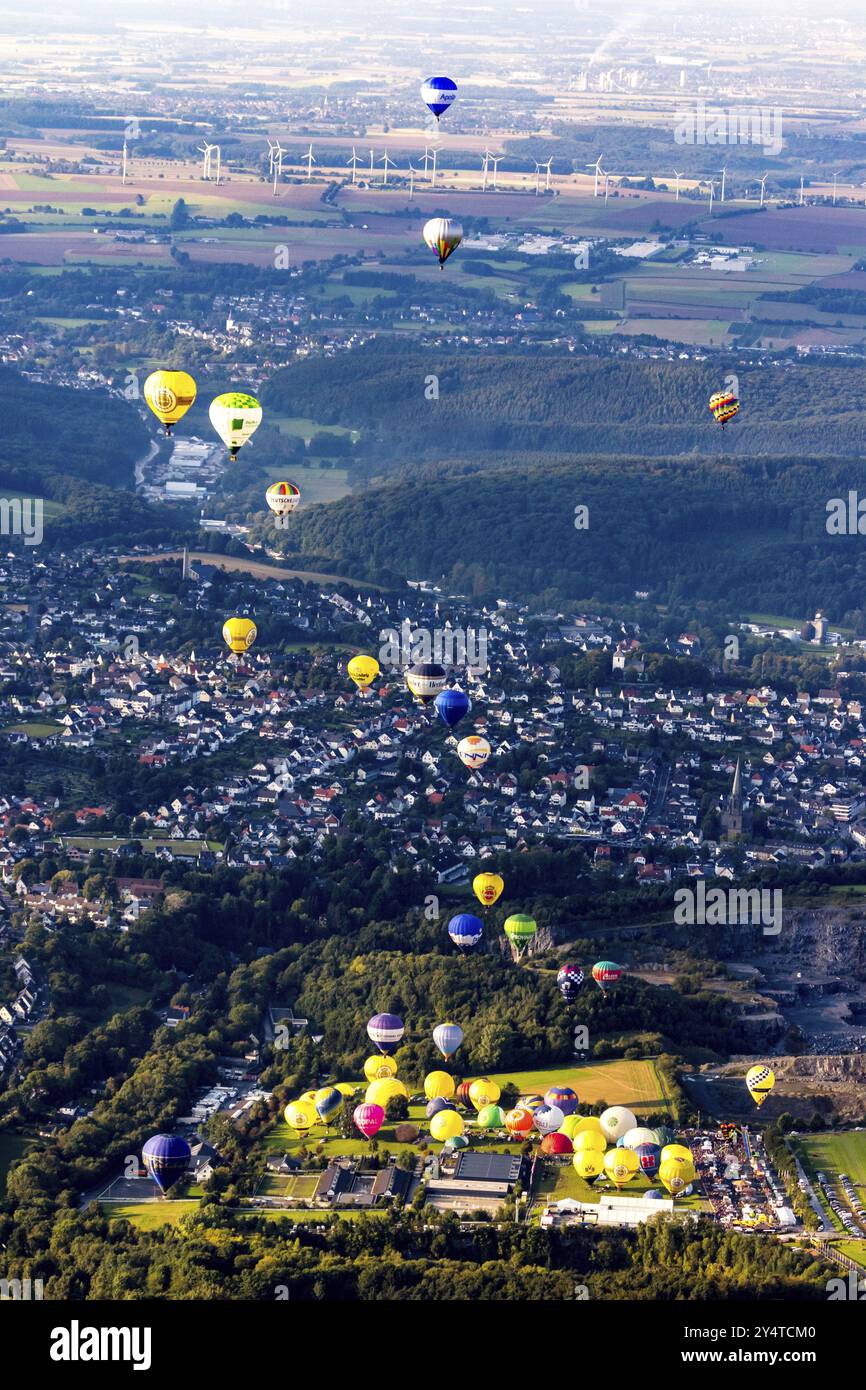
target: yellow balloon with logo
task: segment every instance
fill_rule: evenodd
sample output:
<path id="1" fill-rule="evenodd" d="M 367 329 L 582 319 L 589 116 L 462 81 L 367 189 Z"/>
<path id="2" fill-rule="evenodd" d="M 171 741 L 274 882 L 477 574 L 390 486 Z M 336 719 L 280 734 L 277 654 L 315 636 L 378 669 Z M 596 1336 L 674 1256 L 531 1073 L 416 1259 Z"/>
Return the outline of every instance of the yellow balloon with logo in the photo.
<path id="1" fill-rule="evenodd" d="M 638 1172 L 640 1165 L 640 1161 L 637 1154 L 632 1150 L 622 1147 L 610 1149 L 604 1156 L 603 1164 L 605 1173 L 617 1188 L 625 1186 Z"/>
<path id="2" fill-rule="evenodd" d="M 344 1082 L 339 1082 L 335 1084 L 335 1089 L 339 1091 L 344 1098 L 349 1098 L 353 1097 L 358 1089 L 355 1084 Z"/>
<path id="3" fill-rule="evenodd" d="M 157 370 L 148 376 L 144 385 L 144 397 L 147 404 L 163 425 L 166 435 L 171 435 L 173 425 L 183 417 L 195 401 L 197 392 L 196 383 L 188 373 L 181 371 Z"/>
<path id="4" fill-rule="evenodd" d="M 256 625 L 249 618 L 233 617 L 226 621 L 222 630 L 223 639 L 234 654 L 243 654 L 250 648 L 256 639 L 257 633 Z"/>
<path id="5" fill-rule="evenodd" d="M 368 1087 L 365 1094 L 365 1103 L 370 1104 L 378 1104 L 385 1110 L 390 1100 L 397 1096 L 402 1096 L 408 1099 L 408 1092 L 404 1083 L 395 1077 L 386 1077 L 373 1081 Z"/>
<path id="6" fill-rule="evenodd" d="M 689 1163 L 693 1163 L 693 1156 L 690 1148 L 678 1143 L 673 1143 L 663 1147 L 660 1156 L 660 1164 L 670 1160 L 675 1160 Z"/>
<path id="7" fill-rule="evenodd" d="M 670 1158 L 660 1164 L 658 1172 L 658 1178 L 671 1196 L 675 1197 L 693 1182 L 697 1176 L 693 1163 Z"/>
<path id="8" fill-rule="evenodd" d="M 360 654 L 350 659 L 347 666 L 347 671 L 351 679 L 362 692 L 367 689 L 380 673 L 379 663 L 371 656 Z"/>
<path id="9" fill-rule="evenodd" d="M 607 1141 L 602 1133 L 591 1129 L 585 1130 L 576 1129 L 572 1139 L 573 1148 L 575 1152 L 597 1152 L 604 1154 L 607 1147 Z"/>
<path id="10" fill-rule="evenodd" d="M 430 1131 L 432 1139 L 442 1142 L 463 1135 L 465 1126 L 462 1116 L 454 1110 L 444 1109 L 435 1114 L 430 1123 Z"/>
<path id="11" fill-rule="evenodd" d="M 752 1098 L 758 1107 L 762 1105 L 772 1090 L 775 1084 L 775 1076 L 771 1069 L 762 1063 L 749 1069 L 746 1076 L 746 1084 Z"/>
<path id="12" fill-rule="evenodd" d="M 469 1089 L 469 1098 L 476 1112 L 480 1111 L 484 1106 L 495 1103 L 499 1100 L 501 1093 L 499 1085 L 485 1076 L 474 1081 Z"/>
<path id="13" fill-rule="evenodd" d="M 299 1133 L 304 1133 L 318 1123 L 319 1118 L 313 1104 L 305 1099 L 287 1105 L 284 1113 L 286 1122 L 290 1128 L 294 1129 Z"/>
<path id="14" fill-rule="evenodd" d="M 398 1068 L 396 1061 L 390 1056 L 382 1054 L 368 1057 L 364 1064 L 364 1073 L 367 1080 L 370 1084 L 377 1080 L 396 1076 Z"/>
<path id="15" fill-rule="evenodd" d="M 210 421 L 216 432 L 224 442 L 232 459 L 236 458 L 240 449 L 251 437 L 261 422 L 263 413 L 260 403 L 252 396 L 242 392 L 229 392 L 217 396 L 211 403 L 209 410 Z"/>
<path id="16" fill-rule="evenodd" d="M 601 1174 L 604 1168 L 604 1152 L 592 1149 L 585 1149 L 575 1152 L 572 1161 L 574 1169 L 583 1180 L 588 1182 L 593 1180 Z"/>
<path id="17" fill-rule="evenodd" d="M 488 907 L 496 903 L 504 889 L 504 880 L 496 873 L 484 872 L 475 876 L 473 880 L 473 890 L 476 896 L 483 906 Z"/>

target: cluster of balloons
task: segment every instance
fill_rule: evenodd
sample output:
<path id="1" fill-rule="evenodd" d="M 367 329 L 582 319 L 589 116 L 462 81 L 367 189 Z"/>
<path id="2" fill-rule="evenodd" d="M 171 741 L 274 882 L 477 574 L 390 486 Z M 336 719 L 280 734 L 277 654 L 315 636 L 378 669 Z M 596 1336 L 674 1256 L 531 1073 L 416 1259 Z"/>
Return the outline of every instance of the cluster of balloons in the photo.
<path id="1" fill-rule="evenodd" d="M 556 983 L 563 997 L 568 1004 L 574 1002 L 585 979 L 584 970 L 579 966 L 567 963 L 558 970 Z M 624 969 L 615 962 L 606 960 L 597 962 L 592 968 L 591 974 L 593 979 L 602 991 L 606 992 L 608 986 L 620 980 Z"/>
<path id="2" fill-rule="evenodd" d="M 287 1124 L 299 1134 L 304 1135 L 315 1125 L 320 1124 L 326 1127 L 336 1121 L 346 1099 L 354 1096 L 355 1088 L 351 1083 L 340 1082 L 334 1085 L 307 1091 L 296 1101 L 290 1103 L 285 1107 L 284 1116 Z"/>
<path id="3" fill-rule="evenodd" d="M 432 703 L 440 719 L 449 729 L 453 729 L 472 709 L 471 701 L 461 688 L 448 686 L 446 669 L 438 663 L 416 663 L 408 668 L 405 679 L 409 691 L 425 708 Z M 477 770 L 484 766 L 491 754 L 491 745 L 482 737 L 470 734 L 457 744 L 457 753 L 464 765 L 471 770 Z M 346 673 L 363 694 L 381 673 L 378 661 L 370 655 L 358 654 L 349 660 Z"/>
<path id="4" fill-rule="evenodd" d="M 252 436 L 262 420 L 262 407 L 254 397 L 246 393 L 234 391 L 216 396 L 209 407 L 209 417 L 216 432 L 225 444 L 231 459 L 236 458 L 240 449 Z M 160 369 L 151 373 L 145 381 L 144 396 L 146 403 L 162 424 L 166 435 L 171 435 L 173 426 L 187 413 L 196 400 L 197 388 L 195 381 L 187 372 Z"/>

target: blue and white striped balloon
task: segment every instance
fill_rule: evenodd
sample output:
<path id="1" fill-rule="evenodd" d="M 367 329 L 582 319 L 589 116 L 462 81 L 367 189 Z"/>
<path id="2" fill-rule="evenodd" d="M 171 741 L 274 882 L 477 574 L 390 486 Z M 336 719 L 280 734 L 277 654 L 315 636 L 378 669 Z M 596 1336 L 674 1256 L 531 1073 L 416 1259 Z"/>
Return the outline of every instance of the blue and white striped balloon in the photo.
<path id="1" fill-rule="evenodd" d="M 451 78 L 443 76 L 434 76 L 425 80 L 420 89 L 422 99 L 438 121 L 453 102 L 457 93 L 457 85 Z"/>

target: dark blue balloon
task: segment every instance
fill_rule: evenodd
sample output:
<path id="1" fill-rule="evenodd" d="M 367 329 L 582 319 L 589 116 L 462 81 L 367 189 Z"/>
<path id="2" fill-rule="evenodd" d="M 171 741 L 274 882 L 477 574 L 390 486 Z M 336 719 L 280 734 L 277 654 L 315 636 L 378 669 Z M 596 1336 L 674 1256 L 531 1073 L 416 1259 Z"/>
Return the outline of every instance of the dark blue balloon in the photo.
<path id="1" fill-rule="evenodd" d="M 462 913 L 452 918 L 448 924 L 448 933 L 452 940 L 462 949 L 476 945 L 483 935 L 483 924 L 480 919 L 472 914 Z"/>
<path id="2" fill-rule="evenodd" d="M 654 1177 L 658 1172 L 661 1160 L 661 1146 L 648 1142 L 637 1146 L 635 1152 L 639 1160 L 641 1171 L 650 1177 Z"/>
<path id="3" fill-rule="evenodd" d="M 181 1136 L 158 1134 L 147 1140 L 141 1152 L 145 1166 L 162 1191 L 165 1192 L 187 1169 L 191 1154 L 190 1146 Z"/>
<path id="4" fill-rule="evenodd" d="M 432 1119 L 437 1113 L 446 1109 L 452 1110 L 456 1109 L 453 1103 L 442 1097 L 437 1097 L 428 1102 L 426 1109 L 426 1115 L 428 1119 Z"/>
<path id="5" fill-rule="evenodd" d="M 471 709 L 471 702 L 466 694 L 458 688 L 446 688 L 439 693 L 435 700 L 435 707 L 439 716 L 449 728 L 455 727 L 459 722 Z"/>

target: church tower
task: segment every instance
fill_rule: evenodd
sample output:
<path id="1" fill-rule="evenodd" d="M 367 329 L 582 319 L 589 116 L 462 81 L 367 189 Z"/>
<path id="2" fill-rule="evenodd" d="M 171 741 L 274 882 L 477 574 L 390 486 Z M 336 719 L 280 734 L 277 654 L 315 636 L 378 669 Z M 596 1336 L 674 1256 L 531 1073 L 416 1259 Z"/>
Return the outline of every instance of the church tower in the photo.
<path id="1" fill-rule="evenodd" d="M 741 762 L 738 758 L 735 770 L 731 789 L 721 816 L 721 821 L 724 837 L 728 839 L 734 839 L 748 832 L 750 828 L 750 815 L 744 804 L 742 785 Z"/>

